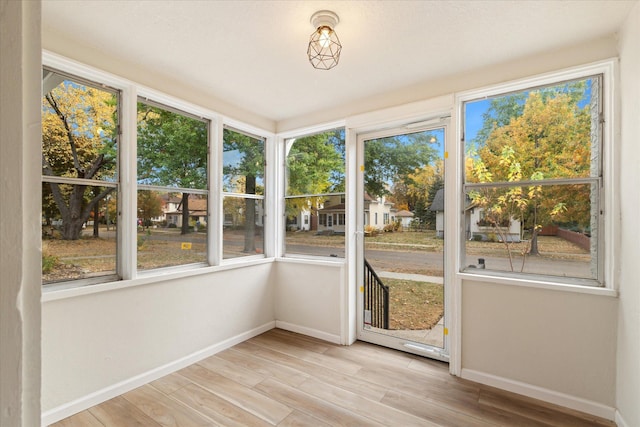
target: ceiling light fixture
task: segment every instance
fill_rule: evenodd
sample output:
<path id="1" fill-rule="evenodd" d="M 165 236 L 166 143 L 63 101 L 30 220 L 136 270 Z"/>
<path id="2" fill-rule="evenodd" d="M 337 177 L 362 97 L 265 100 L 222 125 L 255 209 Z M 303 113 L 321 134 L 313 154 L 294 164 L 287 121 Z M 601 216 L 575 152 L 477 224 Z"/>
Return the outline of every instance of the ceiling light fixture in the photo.
<path id="1" fill-rule="evenodd" d="M 311 34 L 307 52 L 309 60 L 314 68 L 328 70 L 336 66 L 338 63 L 342 47 L 338 38 L 334 30 L 339 21 L 338 15 L 333 12 L 326 10 L 322 10 L 313 14 L 310 21 L 316 30 Z"/>

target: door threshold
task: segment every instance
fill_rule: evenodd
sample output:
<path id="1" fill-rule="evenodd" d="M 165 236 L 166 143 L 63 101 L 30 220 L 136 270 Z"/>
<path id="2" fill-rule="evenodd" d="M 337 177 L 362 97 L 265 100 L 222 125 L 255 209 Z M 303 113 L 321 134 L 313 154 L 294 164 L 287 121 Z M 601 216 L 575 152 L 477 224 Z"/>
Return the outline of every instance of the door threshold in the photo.
<path id="1" fill-rule="evenodd" d="M 439 360 L 449 362 L 449 355 L 445 353 L 443 349 L 438 348 L 427 345 L 409 341 L 404 341 L 406 342 L 402 342 L 402 346 L 408 349 L 412 352 L 424 353 L 425 356 L 431 357 Z"/>

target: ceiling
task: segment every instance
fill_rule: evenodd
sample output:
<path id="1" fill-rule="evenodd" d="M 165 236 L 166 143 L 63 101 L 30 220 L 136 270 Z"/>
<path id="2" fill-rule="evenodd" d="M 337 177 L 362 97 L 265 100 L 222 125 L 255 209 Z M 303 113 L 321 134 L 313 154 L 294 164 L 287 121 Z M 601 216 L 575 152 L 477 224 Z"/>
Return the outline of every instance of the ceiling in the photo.
<path id="1" fill-rule="evenodd" d="M 135 64 L 171 80 L 177 79 L 209 96 L 275 122 L 307 115 L 446 76 L 565 47 L 614 34 L 637 1 L 592 0 L 580 1 L 334 1 L 190 1 L 43 0 L 43 37 L 53 34 L 75 40 L 123 63 Z M 309 20 L 312 14 L 321 8 L 337 12 L 341 21 L 335 29 L 343 46 L 340 62 L 332 71 L 316 70 L 309 64 L 306 53 L 308 39 L 313 30 Z"/>

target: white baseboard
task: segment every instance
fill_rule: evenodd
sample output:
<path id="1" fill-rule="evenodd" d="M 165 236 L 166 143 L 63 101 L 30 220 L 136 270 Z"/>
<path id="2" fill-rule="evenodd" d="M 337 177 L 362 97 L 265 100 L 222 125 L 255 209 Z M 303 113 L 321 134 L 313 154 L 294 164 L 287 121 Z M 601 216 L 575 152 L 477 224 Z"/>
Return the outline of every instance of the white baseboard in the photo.
<path id="1" fill-rule="evenodd" d="M 478 371 L 463 368 L 461 372 L 461 377 L 472 381 L 491 386 L 529 397 L 575 410 L 610 420 L 614 421 L 617 417 L 617 412 L 615 408 L 596 402 L 544 388 Z"/>
<path id="2" fill-rule="evenodd" d="M 164 365 L 92 393 L 88 395 L 42 413 L 41 418 L 41 426 L 47 426 L 96 405 L 181 369 L 260 334 L 272 329 L 276 326 L 276 321 L 271 321 L 260 326 L 215 344 L 196 352 Z"/>
<path id="3" fill-rule="evenodd" d="M 631 426 L 627 423 L 626 422 L 618 410 L 616 410 L 615 415 L 615 420 L 614 420 L 617 426 L 618 427 L 627 427 Z"/>
<path id="4" fill-rule="evenodd" d="M 276 321 L 275 324 L 276 328 L 298 333 L 320 339 L 329 342 L 336 344 L 341 344 L 341 339 L 340 335 L 331 334 L 326 332 L 315 329 L 302 326 L 282 321 Z"/>

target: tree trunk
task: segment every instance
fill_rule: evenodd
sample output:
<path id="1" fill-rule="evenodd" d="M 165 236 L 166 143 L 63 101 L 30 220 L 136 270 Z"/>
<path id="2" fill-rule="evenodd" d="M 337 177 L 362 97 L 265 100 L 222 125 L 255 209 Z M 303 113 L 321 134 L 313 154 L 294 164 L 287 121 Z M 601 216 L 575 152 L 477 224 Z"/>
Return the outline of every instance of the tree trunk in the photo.
<path id="1" fill-rule="evenodd" d="M 82 227 L 88 217 L 88 213 L 85 218 L 82 211 L 86 186 L 82 185 L 75 185 L 69 197 L 69 209 L 61 210 L 62 222 L 62 238 L 65 240 L 77 240 L 81 237 Z"/>
<path id="2" fill-rule="evenodd" d="M 529 253 L 529 255 L 539 255 L 538 244 L 538 229 L 539 228 L 535 227 L 532 233 L 531 243 Z"/>
<path id="3" fill-rule="evenodd" d="M 99 212 L 100 204 L 99 202 L 95 204 L 93 211 L 93 237 L 95 238 L 99 238 Z M 97 196 L 96 191 L 94 191 L 94 196 Z"/>
<path id="4" fill-rule="evenodd" d="M 537 205 L 538 204 L 534 205 L 534 216 L 532 236 L 531 241 L 531 245 L 529 251 L 529 255 L 539 255 L 538 244 L 538 238 L 539 228 L 537 222 Z"/>
<path id="5" fill-rule="evenodd" d="M 183 193 L 182 202 L 182 220 L 181 235 L 185 235 L 189 233 L 189 217 L 190 219 L 189 210 L 189 193 Z"/>
<path id="6" fill-rule="evenodd" d="M 256 200 L 247 198 L 245 201 L 245 232 L 244 253 L 256 253 L 255 240 L 256 214 Z M 255 194 L 256 186 L 256 176 L 246 176 L 246 194 Z"/>

